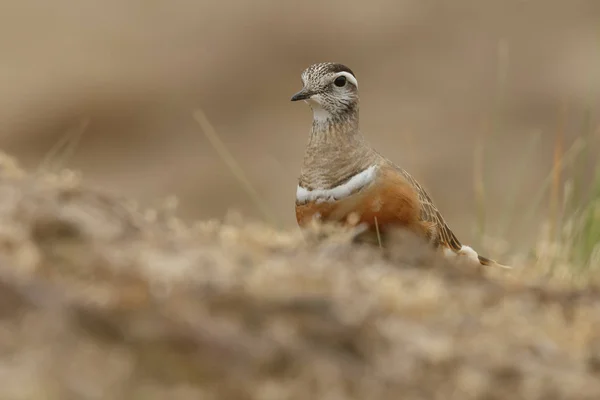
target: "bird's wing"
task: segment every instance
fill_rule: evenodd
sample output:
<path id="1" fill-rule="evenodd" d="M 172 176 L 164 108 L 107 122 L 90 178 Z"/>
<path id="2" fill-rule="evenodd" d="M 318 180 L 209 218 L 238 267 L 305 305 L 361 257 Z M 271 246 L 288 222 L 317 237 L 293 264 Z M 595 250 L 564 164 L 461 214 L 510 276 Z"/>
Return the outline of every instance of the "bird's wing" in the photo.
<path id="1" fill-rule="evenodd" d="M 456 252 L 461 250 L 462 245 L 456 236 L 448 226 L 441 214 L 424 188 L 409 174 L 401 168 L 396 167 L 416 191 L 421 207 L 421 213 L 420 217 L 422 221 L 430 225 L 431 235 L 431 239 L 438 245 L 442 245 Z"/>

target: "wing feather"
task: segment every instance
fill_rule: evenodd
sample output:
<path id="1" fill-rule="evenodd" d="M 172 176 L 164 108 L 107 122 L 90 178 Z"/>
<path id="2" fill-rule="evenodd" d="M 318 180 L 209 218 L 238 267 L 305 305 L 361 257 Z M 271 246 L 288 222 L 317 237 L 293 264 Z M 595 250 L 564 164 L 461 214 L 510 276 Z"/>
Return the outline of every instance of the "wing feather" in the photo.
<path id="1" fill-rule="evenodd" d="M 441 214 L 424 188 L 408 173 L 404 170 L 398 167 L 396 167 L 410 184 L 414 187 L 421 205 L 421 213 L 420 217 L 422 221 L 430 225 L 431 239 L 436 245 L 442 245 L 447 247 L 456 252 L 461 250 L 462 245 L 456 236 L 449 227 L 443 218 Z"/>

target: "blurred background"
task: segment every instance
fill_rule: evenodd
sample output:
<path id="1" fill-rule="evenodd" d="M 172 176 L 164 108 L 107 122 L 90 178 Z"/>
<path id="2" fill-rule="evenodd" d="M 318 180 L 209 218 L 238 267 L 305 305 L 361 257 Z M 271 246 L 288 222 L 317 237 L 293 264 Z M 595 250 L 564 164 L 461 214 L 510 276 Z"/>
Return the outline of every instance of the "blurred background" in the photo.
<path id="1" fill-rule="evenodd" d="M 295 227 L 293 207 L 298 174 L 311 121 L 309 107 L 288 100 L 300 87 L 300 72 L 313 62 L 334 61 L 350 65 L 361 84 L 361 127 L 374 146 L 414 175 L 428 189 L 447 220 L 464 242 L 473 242 L 483 231 L 491 235 L 502 235 L 511 246 L 528 245 L 547 214 L 548 202 L 534 203 L 553 167 L 557 136 L 565 153 L 579 135 L 598 135 L 600 100 L 600 2 L 596 0 L 426 0 L 318 1 L 286 2 L 267 0 L 217 2 L 180 0 L 163 1 L 3 0 L 0 7 L 0 148 L 19 159 L 24 167 L 34 171 L 57 143 L 86 124 L 72 152 L 61 160 L 61 166 L 81 171 L 89 184 L 154 205 L 171 194 L 180 198 L 180 216 L 189 219 L 221 218 L 232 208 L 259 219 L 264 217 L 191 116 L 194 109 L 201 108 L 278 223 L 286 227 Z M 594 158 L 598 148 L 590 141 L 586 146 Z M 530 208 L 535 211 L 532 221 L 522 218 Z"/>

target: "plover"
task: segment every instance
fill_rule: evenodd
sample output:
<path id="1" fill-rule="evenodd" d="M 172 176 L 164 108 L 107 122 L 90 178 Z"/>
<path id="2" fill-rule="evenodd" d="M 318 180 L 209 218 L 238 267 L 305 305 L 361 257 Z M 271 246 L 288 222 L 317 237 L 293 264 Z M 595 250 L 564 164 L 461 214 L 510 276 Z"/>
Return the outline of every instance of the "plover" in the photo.
<path id="1" fill-rule="evenodd" d="M 296 194 L 296 216 L 298 224 L 303 227 L 315 218 L 324 222 L 334 221 L 352 225 L 362 225 L 371 233 L 376 232 L 379 239 L 394 227 L 404 228 L 424 238 L 447 257 L 459 257 L 475 264 L 504 266 L 492 260 L 477 254 L 471 247 L 463 245 L 449 227 L 424 188 L 408 173 L 388 160 L 369 145 L 359 128 L 359 105 L 358 82 L 352 70 L 345 65 L 327 62 L 310 65 L 301 75 L 303 88 L 290 99 L 294 101 L 304 101 L 310 105 L 313 113 L 312 128 L 305 152 Z"/>

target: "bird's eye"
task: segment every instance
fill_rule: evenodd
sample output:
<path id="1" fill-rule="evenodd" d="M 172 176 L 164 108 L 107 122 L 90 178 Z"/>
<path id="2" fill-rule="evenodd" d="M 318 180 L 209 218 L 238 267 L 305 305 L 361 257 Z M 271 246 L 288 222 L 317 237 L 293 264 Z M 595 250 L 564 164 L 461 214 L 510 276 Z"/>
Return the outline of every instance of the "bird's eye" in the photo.
<path id="1" fill-rule="evenodd" d="M 334 84 L 338 87 L 342 87 L 346 85 L 347 80 L 345 76 L 339 76 L 334 80 Z"/>

